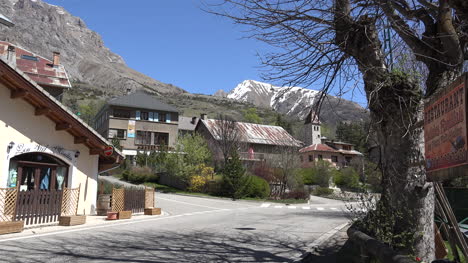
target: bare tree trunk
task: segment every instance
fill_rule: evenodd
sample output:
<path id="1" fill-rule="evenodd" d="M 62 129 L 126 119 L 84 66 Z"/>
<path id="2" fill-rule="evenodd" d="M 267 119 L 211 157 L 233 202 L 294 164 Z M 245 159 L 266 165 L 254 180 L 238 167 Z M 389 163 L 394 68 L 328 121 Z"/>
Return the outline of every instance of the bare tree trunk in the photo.
<path id="1" fill-rule="evenodd" d="M 422 88 L 405 73 L 394 73 L 387 69 L 374 19 L 363 17 L 357 21 L 352 20 L 349 15 L 349 0 L 337 0 L 335 14 L 336 44 L 346 53 L 354 57 L 363 76 L 366 95 L 369 103 L 372 125 L 380 145 L 380 166 L 382 174 L 383 193 L 375 211 L 371 211 L 360 226 L 371 235 L 397 248 L 418 256 L 427 261 L 434 259 L 434 246 L 433 221 L 434 201 L 433 192 L 426 182 L 422 141 L 422 125 L 417 122 L 422 120 L 421 110 L 423 101 Z"/>

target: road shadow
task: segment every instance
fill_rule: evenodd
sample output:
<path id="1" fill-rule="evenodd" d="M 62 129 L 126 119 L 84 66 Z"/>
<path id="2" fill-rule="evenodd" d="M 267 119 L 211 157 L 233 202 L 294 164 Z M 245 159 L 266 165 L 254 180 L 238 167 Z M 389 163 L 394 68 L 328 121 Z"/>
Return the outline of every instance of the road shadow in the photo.
<path id="1" fill-rule="evenodd" d="M 261 233 L 256 231 L 234 230 L 234 234 L 226 235 L 222 233 L 212 233 L 208 231 L 198 231 L 187 233 L 180 233 L 172 231 L 156 230 L 148 228 L 144 232 L 138 231 L 134 232 L 128 231 L 122 232 L 106 230 L 81 232 L 36 238 L 2 243 L 1 248 L 2 262 L 151 262 L 293 262 L 289 255 L 294 254 L 302 255 L 304 251 L 305 244 L 293 235 L 279 237 L 276 233 Z"/>

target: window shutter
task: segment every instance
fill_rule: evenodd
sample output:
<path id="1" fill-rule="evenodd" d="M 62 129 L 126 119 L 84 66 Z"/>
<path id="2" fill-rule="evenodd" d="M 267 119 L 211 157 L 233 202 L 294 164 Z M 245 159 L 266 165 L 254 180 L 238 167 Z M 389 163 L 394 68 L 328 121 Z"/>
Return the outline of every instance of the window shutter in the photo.
<path id="1" fill-rule="evenodd" d="M 159 115 L 156 111 L 154 114 L 154 121 L 158 122 L 159 120 Z"/>
<path id="2" fill-rule="evenodd" d="M 166 115 L 166 122 L 169 123 L 171 122 L 171 115 L 172 114 L 168 113 Z"/>
<path id="3" fill-rule="evenodd" d="M 136 120 L 140 120 L 140 111 L 136 111 Z"/>
<path id="4" fill-rule="evenodd" d="M 149 112 L 149 121 L 154 121 L 154 113 L 153 112 Z"/>

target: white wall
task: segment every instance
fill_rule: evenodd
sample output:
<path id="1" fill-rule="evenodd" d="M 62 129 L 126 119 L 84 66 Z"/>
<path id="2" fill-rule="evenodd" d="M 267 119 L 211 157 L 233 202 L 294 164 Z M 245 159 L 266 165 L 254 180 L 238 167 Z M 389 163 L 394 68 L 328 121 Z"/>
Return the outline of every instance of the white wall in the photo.
<path id="1" fill-rule="evenodd" d="M 6 187 L 8 178 L 9 158 L 12 157 L 7 154 L 7 148 L 10 142 L 14 142 L 16 146 L 20 144 L 31 145 L 39 145 L 49 148 L 56 146 L 62 147 L 64 149 L 73 152 L 80 151 L 79 157 L 74 160 L 70 161 L 58 154 L 53 154 L 71 165 L 69 172 L 69 186 L 76 187 L 80 186 L 80 199 L 78 209 L 78 214 L 94 214 L 96 207 L 97 184 L 98 162 L 98 155 L 90 155 L 89 150 L 84 144 L 74 144 L 74 137 L 65 131 L 56 131 L 54 122 L 44 116 L 34 116 L 34 107 L 22 99 L 11 99 L 9 90 L 0 83 L 0 187 Z"/>

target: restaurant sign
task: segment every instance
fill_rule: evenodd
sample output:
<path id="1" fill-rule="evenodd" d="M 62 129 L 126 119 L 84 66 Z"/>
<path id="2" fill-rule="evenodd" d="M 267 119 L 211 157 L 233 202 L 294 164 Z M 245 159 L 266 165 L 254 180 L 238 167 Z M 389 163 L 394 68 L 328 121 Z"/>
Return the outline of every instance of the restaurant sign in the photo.
<path id="1" fill-rule="evenodd" d="M 467 138 L 466 115 L 467 111 L 466 96 L 466 73 L 445 89 L 434 95 L 426 104 L 424 108 L 424 130 L 425 148 L 426 170 L 429 181 L 442 181 L 454 177 L 463 176 L 468 168 L 467 151 Z"/>

